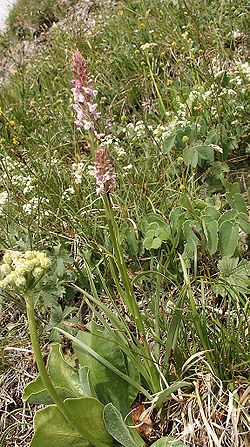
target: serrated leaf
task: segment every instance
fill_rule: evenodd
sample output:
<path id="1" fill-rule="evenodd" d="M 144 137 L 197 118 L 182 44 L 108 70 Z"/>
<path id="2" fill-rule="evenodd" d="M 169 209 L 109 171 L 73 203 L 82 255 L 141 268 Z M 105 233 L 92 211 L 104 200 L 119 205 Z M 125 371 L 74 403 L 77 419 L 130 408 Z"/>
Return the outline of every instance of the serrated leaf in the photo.
<path id="1" fill-rule="evenodd" d="M 230 221 L 226 221 L 221 224 L 221 225 L 219 229 L 219 244 L 221 255 L 224 256 L 232 257 L 234 253 L 238 243 L 239 235 L 239 225 L 238 223 L 234 223 Z"/>

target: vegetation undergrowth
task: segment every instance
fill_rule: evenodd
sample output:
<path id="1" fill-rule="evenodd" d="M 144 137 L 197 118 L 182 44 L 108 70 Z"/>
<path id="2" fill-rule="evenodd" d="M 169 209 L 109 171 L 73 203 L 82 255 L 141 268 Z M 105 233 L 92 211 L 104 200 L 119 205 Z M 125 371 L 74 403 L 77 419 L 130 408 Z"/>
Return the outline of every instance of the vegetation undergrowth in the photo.
<path id="1" fill-rule="evenodd" d="M 249 379 L 249 205 L 248 166 L 249 148 L 247 114 L 248 106 L 249 65 L 246 59 L 248 5 L 246 1 L 134 1 L 119 2 L 106 16 L 96 5 L 96 26 L 68 31 L 54 26 L 50 31 L 49 45 L 33 59 L 22 65 L 1 90 L 1 128 L 0 245 L 5 252 L 1 268 L 1 308 L 11 298 L 24 313 L 26 304 L 32 342 L 40 376 L 26 387 L 23 398 L 26 402 L 47 405 L 36 413 L 31 446 L 59 445 L 67 447 L 121 445 L 128 447 L 151 445 L 158 447 L 206 444 L 212 446 L 247 445 L 247 383 Z M 41 333 L 51 344 L 47 371 L 44 366 L 35 328 L 35 316 Z M 59 345 L 62 336 L 72 342 L 71 354 L 65 357 Z M 185 402 L 189 424 L 179 423 Z M 60 426 L 65 425 L 64 440 L 60 438 Z M 45 2 L 46 10 L 51 11 L 49 2 Z M 195 413 L 190 419 L 190 407 Z"/>

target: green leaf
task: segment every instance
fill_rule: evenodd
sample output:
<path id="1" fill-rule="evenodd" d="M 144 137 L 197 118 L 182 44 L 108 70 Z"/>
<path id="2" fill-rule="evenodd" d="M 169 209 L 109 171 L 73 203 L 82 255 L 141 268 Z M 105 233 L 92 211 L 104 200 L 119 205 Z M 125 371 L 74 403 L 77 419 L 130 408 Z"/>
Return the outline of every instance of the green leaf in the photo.
<path id="1" fill-rule="evenodd" d="M 162 153 L 165 154 L 170 152 L 173 147 L 175 143 L 176 134 L 175 133 L 166 137 L 163 142 L 162 149 Z"/>
<path id="2" fill-rule="evenodd" d="M 184 444 L 180 441 L 173 439 L 175 438 L 169 437 L 165 437 L 163 438 L 162 438 L 153 443 L 151 447 L 185 447 L 185 444 Z"/>
<path id="3" fill-rule="evenodd" d="M 248 217 L 245 213 L 239 213 L 238 218 L 238 222 L 241 228 L 245 233 L 250 234 L 250 225 Z"/>
<path id="4" fill-rule="evenodd" d="M 74 429 L 67 421 L 63 416 L 56 406 L 52 405 L 36 412 L 34 419 L 34 434 L 30 446 L 31 447 L 89 447 L 90 445 L 88 441 L 87 441 L 77 432 Z"/>
<path id="5" fill-rule="evenodd" d="M 207 144 L 216 144 L 217 142 L 217 134 L 215 129 L 214 128 L 210 130 L 207 135 L 205 142 Z"/>
<path id="6" fill-rule="evenodd" d="M 129 430 L 124 421 L 120 412 L 114 407 L 112 403 L 110 403 L 105 406 L 104 410 L 103 415 L 105 426 L 111 436 L 123 446 L 126 447 L 140 447 L 140 445 L 145 446 L 145 444 L 141 439 L 141 444 L 136 443 L 133 438 Z"/>
<path id="7" fill-rule="evenodd" d="M 90 372 L 88 367 L 80 367 L 79 370 L 79 377 L 83 392 L 86 397 L 96 397 L 97 399 L 97 396 L 94 389 L 92 382 L 91 384 Z"/>
<path id="8" fill-rule="evenodd" d="M 230 221 L 226 221 L 221 224 L 221 225 L 219 229 L 219 244 L 221 255 L 231 257 L 234 253 L 237 246 L 238 241 L 239 237 L 239 225 L 238 223 L 234 223 Z"/>
<path id="9" fill-rule="evenodd" d="M 143 242 L 144 247 L 148 250 L 151 250 L 152 248 L 152 246 L 154 238 L 152 237 L 146 237 Z"/>
<path id="10" fill-rule="evenodd" d="M 199 240 L 193 231 L 192 228 L 194 225 L 194 221 L 190 220 L 187 220 L 184 224 L 183 226 L 183 230 L 186 241 L 185 249 L 188 255 L 189 255 L 193 256 L 197 249 L 197 247 Z"/>
<path id="11" fill-rule="evenodd" d="M 103 419 L 103 415 L 104 405 L 98 400 L 92 397 L 82 397 L 84 398 L 72 399 L 67 399 L 64 401 L 64 405 L 69 411 L 73 417 L 75 423 L 80 433 L 83 426 L 90 437 L 89 439 L 93 438 L 92 444 L 94 440 L 101 441 L 109 445 L 113 445 L 112 439 L 110 435 L 105 427 Z"/>
<path id="12" fill-rule="evenodd" d="M 218 221 L 216 220 L 210 222 L 203 218 L 202 220 L 204 231 L 206 237 L 208 250 L 210 254 L 211 255 L 212 255 L 217 251 L 218 245 Z"/>
<path id="13" fill-rule="evenodd" d="M 206 160 L 212 163 L 213 163 L 214 159 L 214 151 L 213 147 L 210 146 L 205 144 L 200 144 L 202 145 L 195 145 L 195 148 L 198 152 L 199 158 L 202 159 Z"/>
<path id="14" fill-rule="evenodd" d="M 157 400 L 156 403 L 155 402 L 157 408 L 161 408 L 167 398 L 168 397 L 179 389 L 185 387 L 190 386 L 190 384 L 189 382 L 181 381 L 182 382 L 177 382 L 162 391 Z"/>
<path id="15" fill-rule="evenodd" d="M 236 269 L 238 264 L 239 258 L 235 258 L 223 257 L 222 259 L 218 261 L 218 267 L 221 273 L 226 274 L 224 275 L 229 275 Z"/>
<path id="16" fill-rule="evenodd" d="M 91 381 L 99 399 L 105 404 L 112 402 L 124 417 L 128 413 L 129 409 L 137 394 L 138 390 L 132 386 L 111 370 L 88 353 L 80 349 L 78 345 L 74 342 L 74 347 L 82 367 L 89 366 Z M 108 340 L 109 336 L 107 331 L 102 326 L 98 325 L 92 321 L 89 325 L 90 332 L 78 332 L 77 339 L 87 345 L 99 355 L 106 360 L 122 373 L 131 377 L 136 381 L 140 382 L 139 374 L 134 367 L 132 370 L 128 366 L 128 359 L 126 359 L 124 354 L 116 344 Z"/>
<path id="17" fill-rule="evenodd" d="M 52 382 L 60 396 L 63 400 L 67 398 L 79 397 L 84 395 L 80 382 L 78 371 L 65 361 L 59 344 L 53 344 L 50 348 L 50 352 L 48 360 L 48 369 Z M 28 401 L 29 403 L 46 404 L 52 404 L 53 401 L 44 386 L 40 377 L 38 376 L 35 380 L 31 382 L 25 387 L 23 395 L 24 401 Z"/>
<path id="18" fill-rule="evenodd" d="M 82 388 L 79 377 L 78 371 L 66 362 L 63 356 L 61 348 L 59 344 L 55 344 L 51 345 L 51 351 L 49 355 L 48 364 L 48 368 L 52 381 L 55 386 L 62 386 L 68 389 L 73 391 L 76 395 L 80 397 L 83 393 Z"/>
<path id="19" fill-rule="evenodd" d="M 34 421 L 35 432 L 30 447 L 78 447 L 94 445 L 103 446 L 111 446 L 113 443 L 110 435 L 104 426 L 103 415 L 104 406 L 97 400 L 93 398 L 85 397 L 76 399 L 65 399 L 64 404 L 65 408 L 70 412 L 74 420 L 75 427 L 71 426 L 61 413 L 56 406 L 52 405 L 38 411 L 35 416 Z M 86 437 L 90 440 L 91 444 L 81 435 L 82 427 L 86 433 Z"/>
<path id="20" fill-rule="evenodd" d="M 152 242 L 151 247 L 153 249 L 157 249 L 161 246 L 163 241 L 158 237 L 155 237 Z"/>
<path id="21" fill-rule="evenodd" d="M 191 165 L 194 169 L 197 165 L 198 163 L 198 151 L 192 147 L 188 146 L 184 148 L 183 153 L 183 158 L 186 165 L 187 166 Z"/>
<path id="22" fill-rule="evenodd" d="M 219 219 L 220 215 L 219 211 L 213 206 L 205 206 L 207 207 L 203 210 L 202 215 L 204 217 L 210 217 L 211 221 Z"/>
<path id="23" fill-rule="evenodd" d="M 224 212 L 219 219 L 219 225 L 220 227 L 222 223 L 226 221 L 232 220 L 236 220 L 236 219 L 238 215 L 237 211 L 235 210 L 230 210 L 225 212 Z"/>
<path id="24" fill-rule="evenodd" d="M 25 387 L 23 395 L 23 401 L 34 404 L 42 404 L 46 405 L 53 404 L 54 402 L 51 397 L 47 390 L 45 388 L 39 375 L 35 380 L 31 382 Z M 79 397 L 75 393 L 65 388 L 61 387 L 54 387 L 62 400 L 72 397 Z"/>
<path id="25" fill-rule="evenodd" d="M 235 194 L 228 192 L 227 191 L 226 196 L 227 200 L 231 207 L 241 213 L 244 213 L 246 216 L 247 214 L 247 209 L 244 198 L 243 197 L 240 193 L 235 193 Z"/>

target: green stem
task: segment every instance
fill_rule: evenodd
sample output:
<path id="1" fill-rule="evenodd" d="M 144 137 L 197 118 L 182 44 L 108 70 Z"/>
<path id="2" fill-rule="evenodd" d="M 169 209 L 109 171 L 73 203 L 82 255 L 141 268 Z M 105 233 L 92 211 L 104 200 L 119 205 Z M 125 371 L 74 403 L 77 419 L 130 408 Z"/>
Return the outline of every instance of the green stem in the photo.
<path id="1" fill-rule="evenodd" d="M 122 297 L 133 317 L 138 331 L 145 348 L 149 368 L 151 377 L 151 383 L 152 391 L 155 392 L 159 391 L 159 374 L 154 364 L 146 338 L 146 333 L 140 310 L 138 306 L 133 287 L 129 278 L 122 248 L 118 226 L 114 218 L 112 206 L 109 197 L 106 193 L 103 197 L 104 208 L 109 229 L 110 237 L 115 256 L 116 264 L 124 287 L 125 291 L 122 295 Z"/>
<path id="2" fill-rule="evenodd" d="M 70 412 L 65 408 L 63 401 L 58 394 L 54 386 L 46 369 L 43 358 L 37 334 L 36 322 L 35 317 L 34 309 L 33 294 L 29 293 L 25 297 L 29 327 L 31 341 L 34 354 L 38 370 L 42 381 L 44 386 L 47 390 L 50 396 L 63 416 L 75 431 L 79 433 L 83 438 L 83 439 L 87 440 L 96 447 L 109 447 L 107 444 L 94 438 L 87 433 L 86 434 L 83 426 L 80 434 L 79 431 Z"/>

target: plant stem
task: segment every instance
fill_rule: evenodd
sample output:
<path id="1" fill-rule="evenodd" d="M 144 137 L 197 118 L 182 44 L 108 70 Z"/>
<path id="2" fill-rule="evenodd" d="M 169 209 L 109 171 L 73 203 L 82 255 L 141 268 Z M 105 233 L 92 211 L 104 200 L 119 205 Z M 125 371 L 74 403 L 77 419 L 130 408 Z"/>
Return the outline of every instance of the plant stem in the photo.
<path id="1" fill-rule="evenodd" d="M 96 447 L 109 447 L 106 443 L 92 438 L 87 432 L 86 434 L 83 426 L 80 433 L 71 414 L 65 407 L 63 401 L 58 394 L 54 386 L 46 369 L 43 358 L 37 334 L 36 322 L 35 318 L 33 293 L 28 292 L 25 297 L 29 327 L 31 341 L 38 370 L 42 381 L 44 386 L 47 390 L 50 396 L 56 405 L 58 409 L 63 416 L 75 431 L 86 440 L 87 440 Z"/>
<path id="2" fill-rule="evenodd" d="M 144 345 L 147 357 L 147 361 L 149 361 L 149 368 L 151 379 L 150 385 L 153 392 L 159 391 L 159 375 L 157 370 L 155 367 L 150 351 L 146 338 L 146 333 L 140 310 L 138 306 L 133 287 L 129 278 L 122 248 L 118 226 L 115 220 L 112 207 L 109 196 L 106 193 L 103 197 L 104 208 L 109 229 L 110 237 L 115 256 L 115 260 L 125 291 L 122 297 L 124 300 L 135 321 L 136 326 L 139 333 L 139 336 Z"/>

